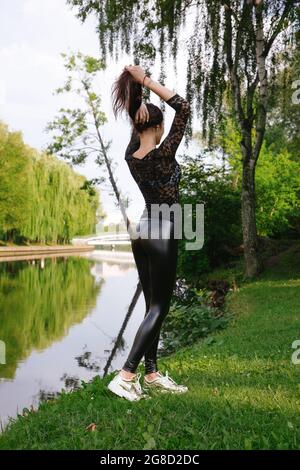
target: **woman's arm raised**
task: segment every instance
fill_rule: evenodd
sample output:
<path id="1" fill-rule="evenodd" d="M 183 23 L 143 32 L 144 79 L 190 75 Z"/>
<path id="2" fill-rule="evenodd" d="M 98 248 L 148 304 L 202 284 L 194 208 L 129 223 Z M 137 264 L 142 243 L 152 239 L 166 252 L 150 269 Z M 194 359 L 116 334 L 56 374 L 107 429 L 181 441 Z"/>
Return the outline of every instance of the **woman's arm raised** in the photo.
<path id="1" fill-rule="evenodd" d="M 130 66 L 125 67 L 131 74 L 136 82 L 143 84 L 156 94 L 175 110 L 175 115 L 170 130 L 168 134 L 159 147 L 161 154 L 165 156 L 175 156 L 175 153 L 183 137 L 188 119 L 190 114 L 190 105 L 188 101 L 177 93 L 160 84 L 148 76 L 145 77 L 145 71 L 139 66 Z M 132 138 L 136 141 L 137 136 L 133 134 Z"/>
<path id="2" fill-rule="evenodd" d="M 145 77 L 146 73 L 143 68 L 137 65 L 133 66 L 125 66 L 125 68 L 132 76 L 138 83 L 143 84 L 152 91 L 165 101 L 169 100 L 169 99 L 175 95 L 174 91 L 169 89 L 166 87 L 148 76 Z"/>

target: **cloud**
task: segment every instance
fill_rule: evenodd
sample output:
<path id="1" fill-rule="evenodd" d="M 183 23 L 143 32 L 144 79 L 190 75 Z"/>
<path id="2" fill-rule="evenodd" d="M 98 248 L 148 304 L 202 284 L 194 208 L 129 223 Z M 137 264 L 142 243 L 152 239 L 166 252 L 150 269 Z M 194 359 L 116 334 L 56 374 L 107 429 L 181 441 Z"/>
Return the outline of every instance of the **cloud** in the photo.
<path id="1" fill-rule="evenodd" d="M 27 40 L 34 41 L 36 48 L 51 50 L 56 53 L 66 46 L 67 43 L 70 47 L 79 47 L 83 45 L 95 51 L 98 49 L 97 37 L 95 33 L 95 19 L 89 18 L 83 26 L 76 17 L 73 10 L 66 4 L 65 0 L 24 0 L 22 4 L 21 12 L 23 20 L 23 26 Z"/>
<path id="2" fill-rule="evenodd" d="M 0 92 L 0 117 L 13 129 L 22 131 L 25 142 L 39 149 L 49 142 L 49 137 L 44 131 L 46 124 L 53 119 L 60 107 L 65 105 L 66 99 L 53 95 L 53 91 L 64 83 L 66 75 L 60 53 L 79 50 L 86 54 L 97 56 L 99 51 L 98 37 L 95 31 L 96 19 L 91 17 L 83 25 L 75 16 L 75 11 L 68 6 L 64 0 L 15 0 L 11 2 L 3 2 L 0 19 L 0 28 L 2 32 L 0 39 L 0 63 L 1 69 Z M 116 171 L 120 177 L 120 188 L 132 198 L 132 212 L 142 213 L 144 201 L 138 188 L 132 180 L 123 156 L 130 134 L 130 130 L 125 118 L 115 121 L 111 110 L 110 87 L 126 63 L 130 63 L 128 57 L 121 55 L 121 60 L 116 64 L 109 61 L 107 70 L 101 74 L 99 81 L 99 91 L 103 100 L 102 106 L 109 120 L 103 129 L 103 137 L 113 142 L 109 153 L 118 164 Z M 103 190 L 102 199 L 111 217 L 120 210 L 113 206 L 114 199 Z M 91 160 L 84 168 L 77 167 L 76 171 L 92 178 L 99 170 Z M 172 77 L 172 85 L 176 90 L 180 77 Z M 151 101 L 158 104 L 158 99 L 153 93 Z M 186 72 L 179 67 L 179 76 Z M 168 115 L 168 121 L 172 119 L 173 111 Z M 153 74 L 158 76 L 158 70 Z"/>
<path id="3" fill-rule="evenodd" d="M 53 91 L 64 82 L 66 76 L 60 52 L 67 52 L 71 49 L 78 49 L 92 54 L 98 51 L 98 39 L 95 33 L 95 28 L 80 23 L 64 0 L 16 0 L 6 5 L 4 15 L 0 19 L 0 27 L 4 32 L 0 39 L 0 51 L 1 81 L 0 98 L 1 102 L 0 119 L 5 120 L 13 128 L 22 130 L 26 141 L 32 146 L 41 147 L 45 142 L 45 135 L 43 130 L 48 121 L 52 119 L 62 102 L 59 98 L 53 96 Z"/>
<path id="4" fill-rule="evenodd" d="M 8 47 L 0 48 L 0 63 L 6 66 L 2 68 L 2 80 L 5 80 L 10 105 L 16 103 L 30 103 L 32 106 L 39 105 L 44 95 L 47 84 L 56 82 L 62 78 L 63 74 L 63 68 L 60 59 L 48 53 L 42 52 L 36 49 L 31 45 L 24 43 L 15 43 Z"/>

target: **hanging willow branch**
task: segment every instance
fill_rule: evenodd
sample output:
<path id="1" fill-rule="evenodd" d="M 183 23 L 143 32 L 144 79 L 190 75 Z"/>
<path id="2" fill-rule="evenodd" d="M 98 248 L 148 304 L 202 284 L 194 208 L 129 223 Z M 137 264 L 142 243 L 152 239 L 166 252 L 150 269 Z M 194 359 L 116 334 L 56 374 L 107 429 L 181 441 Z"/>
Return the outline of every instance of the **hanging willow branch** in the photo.
<path id="1" fill-rule="evenodd" d="M 300 22 L 297 13 L 297 0 L 193 0 L 108 0 L 104 1 L 80 0 L 66 0 L 74 9 L 77 17 L 83 22 L 91 15 L 96 16 L 98 21 L 97 32 L 99 36 L 99 44 L 102 57 L 105 63 L 108 54 L 117 61 L 121 50 L 138 58 L 143 67 L 152 66 L 158 54 L 161 61 L 161 78 L 165 77 L 164 71 L 168 47 L 175 68 L 178 51 L 178 40 L 180 28 L 186 24 L 187 16 L 190 25 L 194 26 L 186 42 L 187 95 L 190 101 L 195 101 L 198 116 L 203 122 L 203 136 L 212 141 L 215 128 L 222 119 L 228 80 L 232 86 L 236 111 L 241 120 L 246 113 L 250 119 L 255 115 L 251 108 L 258 85 L 255 28 L 255 10 L 261 7 L 266 38 L 264 54 L 269 63 L 276 54 L 276 43 L 290 40 L 291 25 Z M 187 128 L 187 143 L 192 135 L 191 121 Z M 228 60 L 229 47 L 231 48 L 232 60 Z"/>
<path id="2" fill-rule="evenodd" d="M 286 47 L 295 51 L 297 44 L 297 34 L 299 30 L 300 17 L 298 0 L 202 0 L 195 1 L 185 0 L 105 0 L 101 1 L 81 0 L 66 0 L 74 8 L 78 17 L 83 23 L 89 15 L 96 16 L 98 23 L 99 45 L 104 61 L 108 54 L 118 60 L 119 51 L 134 55 L 134 59 L 138 58 L 143 67 L 153 64 L 158 52 L 161 62 L 161 71 L 164 72 L 166 57 L 171 56 L 175 70 L 181 27 L 185 27 L 187 16 L 191 25 L 185 42 L 186 64 L 180 63 L 181 68 L 186 65 L 186 96 L 191 103 L 195 102 L 197 115 L 202 122 L 202 135 L 212 147 L 217 140 L 215 137 L 230 114 L 234 115 L 237 121 L 240 134 L 241 161 L 243 166 L 242 191 L 241 198 L 244 251 L 246 263 L 246 276 L 252 277 L 261 270 L 261 260 L 259 259 L 255 212 L 255 168 L 263 142 L 267 121 L 267 107 L 270 82 L 270 72 L 274 63 L 278 63 L 279 52 Z M 192 136 L 193 113 L 188 122 L 186 134 L 186 143 Z"/>

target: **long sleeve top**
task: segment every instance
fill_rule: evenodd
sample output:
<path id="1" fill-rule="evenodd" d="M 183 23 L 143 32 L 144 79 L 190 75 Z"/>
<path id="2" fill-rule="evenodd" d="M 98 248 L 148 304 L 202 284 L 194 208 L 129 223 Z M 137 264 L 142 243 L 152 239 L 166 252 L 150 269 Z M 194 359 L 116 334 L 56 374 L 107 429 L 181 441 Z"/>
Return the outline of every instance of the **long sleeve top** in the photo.
<path id="1" fill-rule="evenodd" d="M 145 218 L 150 217 L 151 211 L 151 204 L 160 204 L 165 203 L 170 206 L 174 203 L 179 203 L 179 185 L 181 174 L 180 166 L 175 157 L 177 149 L 183 137 L 190 111 L 190 106 L 187 100 L 177 93 L 165 102 L 176 111 L 169 133 L 159 146 L 151 150 L 142 158 L 137 158 L 132 155 L 140 146 L 140 138 L 138 132 L 133 127 L 130 141 L 125 152 L 125 157 L 131 173 L 142 193 L 145 201 L 145 206 L 141 218 Z M 170 211 L 171 220 L 174 220 L 173 213 L 174 212 Z"/>

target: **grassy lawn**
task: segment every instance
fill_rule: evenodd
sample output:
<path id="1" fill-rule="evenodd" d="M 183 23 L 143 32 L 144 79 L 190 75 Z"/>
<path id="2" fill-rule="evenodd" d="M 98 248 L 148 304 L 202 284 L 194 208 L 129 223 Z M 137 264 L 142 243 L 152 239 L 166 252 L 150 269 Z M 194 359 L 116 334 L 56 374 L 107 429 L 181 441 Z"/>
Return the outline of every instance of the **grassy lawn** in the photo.
<path id="1" fill-rule="evenodd" d="M 161 371 L 167 370 L 176 381 L 188 385 L 190 391 L 181 395 L 152 393 L 152 399 L 132 403 L 114 395 L 105 387 L 113 375 L 95 379 L 92 384 L 85 384 L 82 390 L 61 396 L 55 400 L 41 404 L 38 412 L 33 412 L 12 422 L 0 437 L 0 449 L 171 449 L 295 449 L 300 447 L 300 366 L 291 362 L 293 340 L 300 339 L 300 243 L 279 255 L 277 260 L 255 281 L 242 283 L 237 290 L 230 291 L 226 298 L 226 309 L 234 315 L 228 327 L 204 340 L 159 360 Z M 93 422 L 97 428 L 92 432 L 85 429 Z"/>

